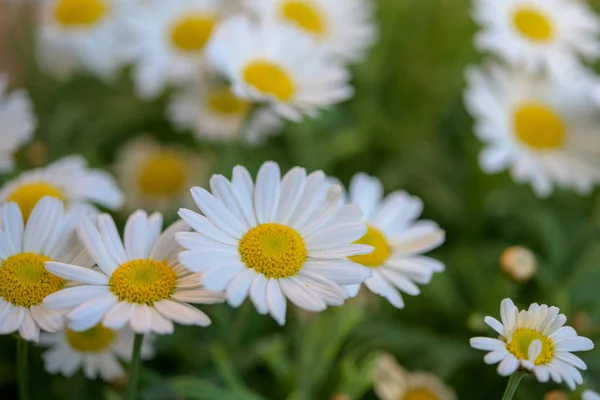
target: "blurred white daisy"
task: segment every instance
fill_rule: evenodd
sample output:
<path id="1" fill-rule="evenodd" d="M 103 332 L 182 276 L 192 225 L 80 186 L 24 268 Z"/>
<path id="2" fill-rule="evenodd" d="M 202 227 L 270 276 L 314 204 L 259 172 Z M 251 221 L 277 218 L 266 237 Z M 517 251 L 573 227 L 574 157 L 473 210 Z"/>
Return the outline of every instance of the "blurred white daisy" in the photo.
<path id="1" fill-rule="evenodd" d="M 80 214 L 74 209 L 65 214 L 62 202 L 54 198 L 46 197 L 37 203 L 28 221 L 24 223 L 19 207 L 12 202 L 2 204 L 1 209 L 0 248 L 0 334 L 18 332 L 24 339 L 38 342 L 40 329 L 52 332 L 62 329 L 64 320 L 62 316 L 63 310 L 48 310 L 42 302 L 45 297 L 62 289 L 65 285 L 65 281 L 44 269 L 44 262 L 51 260 L 70 263 L 76 262 L 89 267 L 94 263 L 76 237 L 74 228 L 76 221 Z"/>
<path id="2" fill-rule="evenodd" d="M 535 77 L 517 70 L 509 70 L 493 64 L 486 69 L 470 68 L 467 72 L 466 106 L 475 119 L 475 133 L 486 145 L 479 158 L 482 170 L 487 173 L 496 173 L 509 169 L 513 178 L 519 182 L 529 182 L 537 195 L 543 197 L 551 194 L 554 185 L 565 188 L 572 188 L 583 194 L 588 193 L 600 179 L 600 136 L 597 131 L 598 107 L 591 98 L 598 82 L 597 78 L 588 73 L 565 74 L 562 78 Z"/>
<path id="3" fill-rule="evenodd" d="M 597 393 L 590 390 L 586 390 L 582 395 L 582 400 L 600 400 L 600 394 Z"/>
<path id="4" fill-rule="evenodd" d="M 534 374 L 538 381 L 546 383 L 550 379 L 557 383 L 565 382 L 573 390 L 584 381 L 578 369 L 587 370 L 586 364 L 578 357 L 571 353 L 577 351 L 587 351 L 594 348 L 593 342 L 587 338 L 578 335 L 572 327 L 563 326 L 568 318 L 563 314 L 559 314 L 559 308 L 552 306 L 531 304 L 528 310 L 519 310 L 510 299 L 504 299 L 501 304 L 501 322 L 492 317 L 485 317 L 485 322 L 501 336 L 497 338 L 475 337 L 470 340 L 470 344 L 474 349 L 489 351 L 483 360 L 488 364 L 499 363 L 498 372 L 502 377 L 511 375 L 520 368 L 524 368 Z"/>
<path id="5" fill-rule="evenodd" d="M 198 139 L 219 142 L 228 142 L 239 138 L 249 144 L 255 145 L 263 143 L 267 137 L 275 135 L 282 131 L 283 123 L 279 117 L 267 108 L 255 108 L 251 102 L 237 97 L 227 86 L 216 84 L 198 84 L 184 87 L 176 91 L 168 108 L 168 116 L 179 129 L 191 129 Z"/>
<path id="6" fill-rule="evenodd" d="M 300 121 L 303 115 L 316 116 L 319 108 L 323 108 L 350 98 L 354 92 L 348 82 L 349 72 L 330 58 L 325 46 L 319 44 L 309 36 L 290 26 L 266 22 L 255 24 L 245 17 L 231 17 L 222 23 L 217 29 L 207 49 L 209 59 L 232 83 L 232 90 L 237 96 L 253 101 L 264 101 L 272 105 L 274 110 L 279 114 L 295 121 Z"/>
<path id="7" fill-rule="evenodd" d="M 125 51 L 134 64 L 133 75 L 138 95 L 144 98 L 157 96 L 168 84 L 186 84 L 194 79 L 206 65 L 205 48 L 219 22 L 221 12 L 219 0 L 146 0 L 131 8 L 125 21 L 131 37 Z"/>
<path id="8" fill-rule="evenodd" d="M 181 249 L 174 240 L 175 233 L 189 230 L 187 225 L 181 221 L 174 223 L 161 234 L 163 218 L 161 214 L 155 213 L 149 216 L 143 211 L 136 211 L 128 219 L 125 227 L 124 240 L 121 239 L 112 217 L 107 214 L 99 215 L 95 225 L 89 217 L 81 217 L 76 228 L 81 240 L 98 266 L 98 271 L 74 263 L 46 262 L 46 269 L 56 275 L 83 284 L 76 287 L 65 289 L 46 297 L 43 304 L 52 309 L 75 307 L 67 316 L 70 321 L 70 329 L 77 331 L 87 330 L 101 322 L 105 327 L 117 330 L 129 325 L 136 333 L 149 333 L 170 334 L 174 331 L 173 322 L 188 325 L 208 326 L 211 322 L 205 313 L 187 303 L 198 303 L 209 304 L 223 302 L 223 294 L 206 291 L 201 286 L 200 275 L 191 272 L 178 263 L 177 256 Z"/>
<path id="9" fill-rule="evenodd" d="M 600 43 L 598 35 L 600 31 L 600 21 L 590 8 L 583 1 L 561 0 L 476 0 L 473 15 L 475 19 L 482 27 L 475 40 L 476 46 L 482 50 L 488 50 L 503 58 L 514 66 L 523 66 L 530 72 L 548 70 L 557 76 L 579 66 L 578 55 L 590 61 L 597 59 L 600 54 Z"/>
<path id="10" fill-rule="evenodd" d="M 373 5 L 371 0 L 249 0 L 252 8 L 260 18 L 274 20 L 280 23 L 291 25 L 310 35 L 316 40 L 322 43 L 336 56 L 345 61 L 357 61 L 364 58 L 366 52 L 375 39 L 376 35 L 376 27 L 373 20 Z"/>
<path id="11" fill-rule="evenodd" d="M 48 70 L 61 77 L 67 77 L 77 70 L 87 70 L 104 78 L 110 78 L 116 73 L 124 61 L 121 55 L 123 36 L 121 16 L 123 11 L 122 7 L 126 2 L 119 0 L 42 0 L 40 22 L 38 31 L 37 48 L 40 65 L 44 71 Z"/>
<path id="12" fill-rule="evenodd" d="M 125 205 L 128 210 L 142 209 L 157 210 L 163 212 L 175 211 L 183 204 L 191 203 L 189 196 L 189 188 L 194 185 L 204 184 L 208 181 L 210 164 L 209 158 L 180 146 L 163 144 L 157 142 L 150 137 L 141 136 L 131 140 L 123 145 L 117 153 L 116 174 L 119 181 L 125 192 Z"/>
<path id="13" fill-rule="evenodd" d="M 0 172 L 7 172 L 12 170 L 14 165 L 14 153 L 24 144 L 31 140 L 37 123 L 32 107 L 30 98 L 25 90 L 18 90 L 8 94 L 8 76 L 0 73 L 0 125 L 2 128 L 0 130 Z"/>
<path id="14" fill-rule="evenodd" d="M 430 373 L 424 372 L 409 372 L 402 368 L 390 354 L 383 354 L 376 359 L 373 368 L 373 374 L 374 390 L 380 400 L 455 400 L 456 396 L 452 389 L 448 387 L 436 376 Z"/>
<path id="15" fill-rule="evenodd" d="M 40 339 L 40 345 L 50 348 L 42 354 L 46 370 L 50 373 L 60 373 L 67 377 L 72 377 L 80 368 L 88 379 L 95 379 L 99 377 L 106 381 L 112 381 L 121 378 L 126 378 L 126 373 L 118 360 L 128 362 L 131 357 L 131 351 L 134 341 L 134 332 L 126 328 L 117 331 L 104 327 L 100 324 L 82 332 L 77 332 L 67 328 L 57 333 L 42 333 Z M 145 336 L 141 347 L 141 358 L 146 359 L 152 357 L 153 353 L 150 336 Z"/>
<path id="16" fill-rule="evenodd" d="M 86 160 L 80 156 L 67 156 L 43 168 L 29 170 L 22 173 L 14 180 L 6 183 L 0 190 L 0 202 L 12 201 L 18 204 L 25 219 L 27 219 L 36 203 L 44 196 L 50 196 L 62 200 L 68 208 L 75 206 L 87 206 L 91 208 L 90 204 L 97 204 L 113 210 L 119 209 L 123 202 L 123 195 L 112 176 L 104 171 L 96 169 L 88 169 Z"/>
<path id="17" fill-rule="evenodd" d="M 415 296 L 421 293 L 417 284 L 429 284 L 434 273 L 444 271 L 444 264 L 422 254 L 441 245 L 445 239 L 445 233 L 435 222 L 428 220 L 416 221 L 423 209 L 423 203 L 419 198 L 402 191 L 393 192 L 384 198 L 382 185 L 379 179 L 362 173 L 357 173 L 350 182 L 348 202 L 359 206 L 363 213 L 363 218 L 367 225 L 367 232 L 357 243 L 367 244 L 374 247 L 373 253 L 351 257 L 350 259 L 372 269 L 373 273 L 372 277 L 366 280 L 365 284 L 369 290 L 384 297 L 397 308 L 404 308 L 404 302 L 400 292 Z M 361 285 L 347 287 L 348 293 L 353 296 L 358 293 Z"/>
<path id="18" fill-rule="evenodd" d="M 220 175 L 213 176 L 210 182 L 212 194 L 199 187 L 192 188 L 192 196 L 203 215 L 184 209 L 179 214 L 197 233 L 179 233 L 176 238 L 186 250 L 178 256 L 183 265 L 196 272 L 201 272 L 203 283 L 211 290 L 225 291 L 230 306 L 237 307 L 249 296 L 260 314 L 269 313 L 281 326 L 285 323 L 286 297 L 297 306 L 309 311 L 322 311 L 329 305 L 341 305 L 347 296 L 340 285 L 359 284 L 371 275 L 370 270 L 345 259 L 349 256 L 371 252 L 371 246 L 351 244 L 365 234 L 366 228 L 360 220 L 361 212 L 355 205 L 339 206 L 341 187 L 337 186 L 332 189 L 337 195 L 328 195 L 324 172 L 318 171 L 307 176 L 304 168 L 294 167 L 281 179 L 279 166 L 273 162 L 265 162 L 259 170 L 255 185 L 247 170 L 239 166 L 234 168 L 232 182 Z"/>

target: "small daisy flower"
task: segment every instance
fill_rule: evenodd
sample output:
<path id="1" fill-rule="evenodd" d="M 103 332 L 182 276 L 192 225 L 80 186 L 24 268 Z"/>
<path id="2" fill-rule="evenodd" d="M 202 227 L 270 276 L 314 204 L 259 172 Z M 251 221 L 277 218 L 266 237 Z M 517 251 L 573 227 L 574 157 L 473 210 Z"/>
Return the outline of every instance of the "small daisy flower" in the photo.
<path id="1" fill-rule="evenodd" d="M 40 329 L 52 332 L 63 329 L 63 310 L 50 310 L 42 303 L 45 297 L 62 289 L 65 285 L 65 281 L 44 269 L 44 263 L 50 260 L 69 263 L 74 262 L 90 267 L 93 263 L 83 246 L 77 240 L 74 229 L 77 218 L 80 214 L 74 209 L 64 214 L 62 201 L 49 197 L 45 197 L 35 205 L 28 220 L 24 222 L 19 207 L 13 202 L 5 203 L 1 205 L 0 250 L 0 334 L 18 332 L 24 339 L 38 342 Z"/>
<path id="2" fill-rule="evenodd" d="M 5 74 L 0 74 L 0 125 L 2 128 L 0 131 L 0 172 L 7 172 L 12 170 L 14 165 L 14 153 L 24 144 L 31 140 L 37 121 L 32 109 L 31 101 L 26 91 L 22 90 L 18 90 L 11 93 L 7 93 L 8 82 L 8 78 Z"/>
<path id="3" fill-rule="evenodd" d="M 600 400 L 600 394 L 597 393 L 590 390 L 586 390 L 582 395 L 582 400 Z"/>
<path id="4" fill-rule="evenodd" d="M 176 236 L 178 241 L 186 250 L 178 256 L 183 265 L 196 272 L 201 272 L 203 282 L 208 289 L 226 292 L 226 297 L 231 307 L 237 307 L 249 296 L 260 314 L 269 314 L 281 325 L 285 324 L 286 298 L 299 307 L 312 312 L 322 311 L 329 305 L 341 305 L 348 296 L 340 285 L 359 284 L 371 275 L 370 270 L 347 260 L 346 257 L 371 252 L 371 246 L 351 244 L 365 234 L 366 228 L 360 220 L 361 212 L 355 205 L 339 206 L 341 186 L 330 189 L 337 194 L 330 196 L 323 172 L 317 171 L 307 176 L 305 170 L 297 167 L 292 169 L 281 179 L 279 166 L 273 162 L 266 162 L 261 166 L 254 184 L 247 170 L 239 166 L 234 168 L 232 182 L 220 175 L 214 175 L 210 181 L 211 193 L 199 187 L 192 188 L 192 196 L 203 215 L 184 209 L 179 214 L 197 233 L 181 233 Z"/>
<path id="5" fill-rule="evenodd" d="M 180 146 L 163 144 L 154 141 L 151 137 L 141 136 L 126 143 L 122 146 L 117 155 L 116 174 L 125 192 L 126 206 L 128 210 L 143 209 L 151 209 L 163 212 L 170 212 L 175 210 L 183 203 L 192 203 L 189 199 L 189 187 L 198 184 L 203 184 L 208 181 L 210 159 Z"/>
<path id="6" fill-rule="evenodd" d="M 90 204 L 97 204 L 113 210 L 119 209 L 123 202 L 123 195 L 112 176 L 101 170 L 87 168 L 86 161 L 82 156 L 67 156 L 45 167 L 26 171 L 20 175 L 14 180 L 6 183 L 0 190 L 0 202 L 12 201 L 18 204 L 26 221 L 36 203 L 45 196 L 55 197 L 65 202 L 67 208 L 75 206 L 86 206 L 90 209 Z"/>
<path id="7" fill-rule="evenodd" d="M 373 19 L 372 1 L 368 0 L 250 0 L 252 8 L 260 18 L 274 20 L 280 23 L 291 25 L 310 35 L 316 40 L 322 43 L 336 56 L 345 61 L 357 61 L 365 57 L 365 53 L 375 40 L 376 34 L 376 29 Z"/>
<path id="8" fill-rule="evenodd" d="M 360 207 L 363 213 L 363 218 L 367 225 L 367 232 L 357 243 L 370 245 L 374 248 L 373 253 L 351 257 L 351 260 L 370 268 L 373 272 L 372 277 L 366 280 L 365 284 L 369 290 L 384 297 L 397 308 L 404 308 L 404 300 L 399 292 L 403 292 L 413 296 L 420 294 L 420 290 L 417 284 L 429 284 L 434 273 L 444 271 L 444 264 L 422 254 L 441 245 L 445 239 L 445 233 L 435 222 L 427 220 L 416 221 L 423 209 L 423 203 L 419 198 L 398 190 L 383 198 L 383 187 L 378 178 L 359 173 L 354 176 L 350 184 L 348 201 Z M 360 286 L 350 286 L 346 289 L 352 297 L 358 293 Z"/>
<path id="9" fill-rule="evenodd" d="M 206 68 L 205 48 L 221 18 L 221 6 L 219 0 L 148 0 L 137 4 L 128 14 L 126 24 L 132 38 L 125 52 L 134 64 L 133 76 L 139 96 L 143 98 L 155 97 L 170 84 L 186 84 L 195 78 L 201 69 Z"/>
<path id="10" fill-rule="evenodd" d="M 258 102 L 263 101 L 269 103 L 277 113 L 288 119 L 299 121 L 304 114 L 314 117 L 319 109 L 346 100 L 352 96 L 353 90 L 349 83 L 349 72 L 329 58 L 326 48 L 293 27 L 267 22 L 255 24 L 245 17 L 231 17 L 222 23 L 216 31 L 206 53 L 210 60 L 232 83 L 232 90 L 238 97 Z"/>
<path id="11" fill-rule="evenodd" d="M 571 353 L 577 351 L 587 351 L 594 348 L 593 342 L 587 338 L 578 335 L 572 327 L 563 326 L 568 318 L 563 314 L 559 314 L 559 308 L 552 306 L 531 304 L 528 310 L 519 310 L 510 299 L 504 299 L 501 304 L 501 322 L 492 317 L 485 317 L 485 322 L 500 335 L 499 339 L 482 337 L 475 337 L 470 340 L 470 344 L 474 349 L 489 351 L 483 360 L 488 364 L 499 363 L 498 372 L 502 377 L 511 375 L 520 368 L 527 370 L 534 374 L 538 381 L 546 383 L 550 379 L 557 383 L 565 382 L 573 390 L 584 381 L 578 369 L 587 370 L 586 364 L 578 357 Z"/>
<path id="12" fill-rule="evenodd" d="M 59 373 L 67 377 L 73 376 L 80 368 L 86 377 L 93 380 L 99 377 L 106 381 L 112 381 L 121 378 L 126 378 L 126 373 L 118 360 L 129 362 L 134 341 L 134 332 L 126 328 L 117 331 L 104 327 L 100 324 L 82 332 L 77 332 L 68 328 L 56 333 L 42 333 L 40 339 L 40 345 L 50 348 L 42 354 L 46 370 L 50 373 Z M 146 359 L 152 357 L 153 353 L 150 337 L 145 336 L 141 350 L 141 358 Z"/>
<path id="13" fill-rule="evenodd" d="M 43 0 L 41 10 L 40 25 L 37 45 L 40 65 L 60 77 L 66 77 L 79 70 L 87 70 L 104 78 L 109 78 L 115 75 L 119 67 L 123 65 L 123 59 L 120 53 L 122 46 L 123 35 L 121 18 L 123 1 L 117 0 Z"/>
<path id="14" fill-rule="evenodd" d="M 465 95 L 466 106 L 475 119 L 475 133 L 486 145 L 479 158 L 482 170 L 486 173 L 496 173 L 508 169 L 516 182 L 529 182 L 537 196 L 544 197 L 550 195 L 554 186 L 574 189 L 581 194 L 588 193 L 600 179 L 600 136 L 596 133 L 598 106 L 591 101 L 592 91 L 597 85 L 597 79 L 590 74 L 582 72 L 557 78 L 545 77 L 535 77 L 517 70 L 507 70 L 495 64 L 486 69 L 470 68 L 467 72 L 468 85 Z"/>
<path id="15" fill-rule="evenodd" d="M 476 0 L 473 14 L 474 18 L 482 27 L 475 40 L 476 46 L 482 50 L 488 50 L 498 55 L 514 66 L 524 66 L 530 73 L 544 69 L 556 76 L 579 66 L 578 55 L 591 62 L 600 56 L 600 43 L 598 35 L 600 31 L 600 21 L 589 7 L 583 1 L 559 0 Z"/>
<path id="16" fill-rule="evenodd" d="M 77 331 L 86 331 L 101 322 L 103 326 L 117 330 L 129 325 L 136 333 L 149 333 L 170 334 L 174 331 L 173 322 L 188 325 L 208 326 L 211 322 L 205 313 L 187 303 L 213 304 L 224 301 L 222 294 L 207 291 L 202 288 L 199 274 L 191 272 L 178 263 L 177 256 L 181 249 L 174 240 L 175 233 L 188 230 L 187 225 L 180 220 L 162 232 L 162 214 L 156 213 L 149 216 L 143 211 L 136 211 L 127 220 L 123 241 L 120 237 L 112 217 L 106 213 L 99 216 L 95 225 L 89 217 L 81 217 L 76 228 L 81 240 L 98 266 L 99 270 L 90 269 L 76 264 L 47 262 L 46 269 L 55 275 L 78 282 L 81 286 L 65 289 L 47 297 L 43 304 L 52 309 L 75 307 L 67 316 L 70 321 L 70 329 Z"/>
<path id="17" fill-rule="evenodd" d="M 456 396 L 452 389 L 448 387 L 436 376 L 430 373 L 424 372 L 409 372 L 400 366 L 390 354 L 385 354 L 378 357 L 375 361 L 373 372 L 374 390 L 380 400 L 455 400 Z"/>

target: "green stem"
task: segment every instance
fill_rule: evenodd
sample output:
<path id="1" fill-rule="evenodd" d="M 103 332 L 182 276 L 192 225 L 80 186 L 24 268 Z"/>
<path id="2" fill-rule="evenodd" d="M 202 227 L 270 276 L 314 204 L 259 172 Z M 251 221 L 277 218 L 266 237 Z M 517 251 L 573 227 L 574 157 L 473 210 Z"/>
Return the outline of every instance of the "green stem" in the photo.
<path id="1" fill-rule="evenodd" d="M 29 400 L 28 368 L 29 370 L 28 355 L 28 341 L 19 337 L 17 340 L 17 365 L 18 377 L 19 399 L 22 400 Z"/>
<path id="2" fill-rule="evenodd" d="M 511 375 L 504 394 L 502 398 L 502 400 L 512 400 L 515 393 L 520 382 L 525 375 L 525 373 L 518 371 Z"/>
<path id="3" fill-rule="evenodd" d="M 139 373 L 141 361 L 141 351 L 143 339 L 143 334 L 136 334 L 133 346 L 132 357 L 130 362 L 129 373 L 128 396 L 126 397 L 130 400 L 135 400 L 137 397 L 138 387 Z"/>

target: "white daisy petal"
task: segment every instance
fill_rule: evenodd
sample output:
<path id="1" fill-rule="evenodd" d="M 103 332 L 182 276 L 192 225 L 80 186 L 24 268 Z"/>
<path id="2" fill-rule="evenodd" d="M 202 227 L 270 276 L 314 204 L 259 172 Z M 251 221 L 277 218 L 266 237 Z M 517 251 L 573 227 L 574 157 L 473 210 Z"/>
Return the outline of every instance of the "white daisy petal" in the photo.
<path id="1" fill-rule="evenodd" d="M 286 300 L 282 292 L 279 281 L 272 278 L 267 281 L 266 290 L 266 300 L 267 306 L 269 313 L 280 325 L 284 325 L 285 321 L 286 305 Z"/>
<path id="2" fill-rule="evenodd" d="M 96 297 L 110 293 L 109 287 L 105 285 L 98 286 L 94 285 L 84 285 L 80 286 L 76 286 L 64 289 L 55 293 L 51 294 L 45 298 L 43 304 L 50 309 L 56 309 L 56 310 L 69 308 L 78 306 L 89 300 L 90 300 Z"/>
<path id="3" fill-rule="evenodd" d="M 107 285 L 109 282 L 109 278 L 105 275 L 88 268 L 83 268 L 78 266 L 62 263 L 49 261 L 45 263 L 45 268 L 53 274 L 65 279 L 89 285 Z"/>

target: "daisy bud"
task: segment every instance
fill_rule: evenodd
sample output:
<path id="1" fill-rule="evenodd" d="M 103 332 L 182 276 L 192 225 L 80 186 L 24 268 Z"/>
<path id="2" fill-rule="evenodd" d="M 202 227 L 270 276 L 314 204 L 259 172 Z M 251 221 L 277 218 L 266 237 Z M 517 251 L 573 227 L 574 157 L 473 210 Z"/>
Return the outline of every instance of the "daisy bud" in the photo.
<path id="1" fill-rule="evenodd" d="M 516 282 L 521 283 L 529 281 L 534 275 L 537 269 L 535 257 L 532 251 L 526 248 L 518 246 L 513 246 L 504 250 L 500 257 L 500 266 L 502 271 Z"/>

